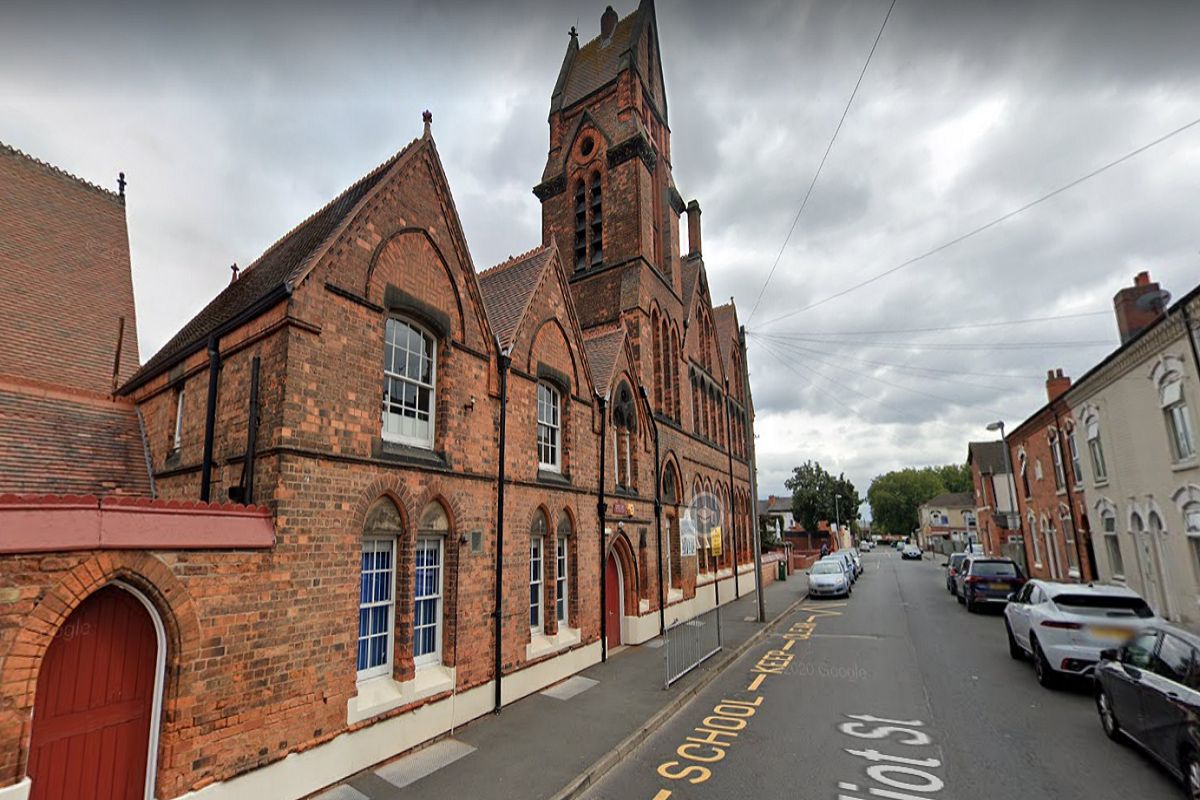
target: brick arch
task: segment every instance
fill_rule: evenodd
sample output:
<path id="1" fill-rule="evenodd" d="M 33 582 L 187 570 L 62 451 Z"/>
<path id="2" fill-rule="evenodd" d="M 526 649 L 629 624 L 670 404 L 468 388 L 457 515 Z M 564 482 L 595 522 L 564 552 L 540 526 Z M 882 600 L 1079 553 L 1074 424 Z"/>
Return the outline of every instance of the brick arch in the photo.
<path id="1" fill-rule="evenodd" d="M 668 450 L 661 460 L 661 471 L 658 477 L 660 484 L 666 474 L 667 467 L 671 466 L 675 474 L 676 497 L 672 498 L 662 497 L 664 504 L 672 506 L 683 502 L 686 497 L 686 487 L 678 456 L 673 450 Z"/>
<path id="2" fill-rule="evenodd" d="M 461 521 L 466 518 L 465 512 L 462 501 L 457 493 L 447 491 L 440 480 L 435 479 L 429 484 L 413 506 L 415 513 L 411 518 L 420 524 L 420 515 L 430 503 L 437 503 L 443 507 L 448 518 L 449 530 L 452 534 L 458 532 Z"/>
<path id="3" fill-rule="evenodd" d="M 75 609 L 96 591 L 117 581 L 122 581 L 142 592 L 154 607 L 164 627 L 166 643 L 165 671 L 162 704 L 162 739 L 166 740 L 176 725 L 176 703 L 180 690 L 180 678 L 185 666 L 197 660 L 202 634 L 198 614 L 187 590 L 165 563 L 150 553 L 138 551 L 110 551 L 97 554 L 75 566 L 43 595 L 14 639 L 0 666 L 6 682 L 0 690 L 0 703 L 22 711 L 20 752 L 16 774 L 8 775 L 16 781 L 23 777 L 29 749 L 32 726 L 32 712 L 39 672 L 47 650 L 61 626 Z M 164 759 L 160 764 L 160 773 L 170 765 Z"/>
<path id="4" fill-rule="evenodd" d="M 532 374 L 536 373 L 535 355 L 544 345 L 540 340 L 547 326 L 554 326 L 562 338 L 562 343 L 570 359 L 572 387 L 568 387 L 571 393 L 579 394 L 581 392 L 578 360 L 576 352 L 577 348 L 572 345 L 573 338 L 558 318 L 553 316 L 545 319 L 540 323 L 530 340 L 528 355 L 526 361 L 526 370 Z"/>
<path id="5" fill-rule="evenodd" d="M 458 280 L 438 244 L 424 227 L 407 226 L 398 229 L 382 240 L 373 252 L 365 277 L 363 288 L 364 296 L 382 304 L 384 300 L 383 287 L 372 287 L 377 267 L 388 257 L 395 258 L 391 254 L 405 245 L 407 237 L 414 237 L 429 248 L 440 266 L 450 286 L 453 296 L 454 309 L 457 313 L 456 325 L 451 324 L 451 336 L 465 342 L 467 321 Z"/>
<path id="6" fill-rule="evenodd" d="M 620 564 L 624 581 L 624 608 L 627 615 L 632 612 L 636 613 L 641 595 L 641 578 L 635 555 L 635 549 L 624 530 L 618 529 L 607 549 L 605 557 L 606 561 L 609 554 L 615 555 Z"/>
<path id="7" fill-rule="evenodd" d="M 405 532 L 410 531 L 417 517 L 424 505 L 417 505 L 411 493 L 402 481 L 392 475 L 380 475 L 374 479 L 361 494 L 351 518 L 351 530 L 361 532 L 365 524 L 367 514 L 371 506 L 382 497 L 387 497 L 394 502 L 400 512 Z"/>

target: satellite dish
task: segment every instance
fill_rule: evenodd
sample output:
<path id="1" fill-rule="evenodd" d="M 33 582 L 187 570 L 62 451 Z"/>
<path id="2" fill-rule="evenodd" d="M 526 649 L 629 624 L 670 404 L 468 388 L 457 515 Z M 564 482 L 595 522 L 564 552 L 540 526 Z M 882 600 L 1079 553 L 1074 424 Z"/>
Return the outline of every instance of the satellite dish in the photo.
<path id="1" fill-rule="evenodd" d="M 1159 289 L 1145 293 L 1138 298 L 1135 303 L 1137 308 L 1142 311 L 1153 312 L 1160 312 L 1164 310 L 1170 302 L 1171 294 L 1167 291 Z"/>

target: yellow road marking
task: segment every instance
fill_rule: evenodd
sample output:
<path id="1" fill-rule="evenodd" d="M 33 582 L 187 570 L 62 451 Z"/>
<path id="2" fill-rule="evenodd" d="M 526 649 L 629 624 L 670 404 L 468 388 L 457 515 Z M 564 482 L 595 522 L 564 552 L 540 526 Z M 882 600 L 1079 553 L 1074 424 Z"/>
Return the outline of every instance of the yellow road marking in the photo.
<path id="1" fill-rule="evenodd" d="M 672 796 L 672 791 L 663 789 L 658 792 L 654 797 L 653 800 L 667 800 Z"/>
<path id="2" fill-rule="evenodd" d="M 781 649 L 787 651 L 791 649 L 794 644 L 794 640 L 787 640 Z"/>
<path id="3" fill-rule="evenodd" d="M 762 682 L 766 676 L 765 674 L 761 674 L 756 677 L 748 687 L 748 691 L 757 691 Z"/>

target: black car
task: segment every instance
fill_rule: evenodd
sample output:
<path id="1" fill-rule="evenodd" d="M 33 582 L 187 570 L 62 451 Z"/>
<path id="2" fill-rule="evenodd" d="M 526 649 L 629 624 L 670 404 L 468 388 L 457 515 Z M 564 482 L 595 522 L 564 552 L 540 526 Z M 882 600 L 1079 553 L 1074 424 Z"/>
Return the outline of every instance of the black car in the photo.
<path id="1" fill-rule="evenodd" d="M 1105 650 L 1095 672 L 1097 709 L 1106 735 L 1115 740 L 1127 738 L 1149 753 L 1186 785 L 1188 798 L 1200 798 L 1200 637 L 1170 626 L 1157 626 L 1143 631 L 1119 649 Z"/>

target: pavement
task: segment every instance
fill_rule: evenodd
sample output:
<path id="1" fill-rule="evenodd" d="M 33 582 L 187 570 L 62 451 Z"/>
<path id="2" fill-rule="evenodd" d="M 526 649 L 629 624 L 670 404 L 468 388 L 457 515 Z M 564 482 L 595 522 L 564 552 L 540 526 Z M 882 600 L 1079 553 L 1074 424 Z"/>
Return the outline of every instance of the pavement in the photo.
<path id="1" fill-rule="evenodd" d="M 505 707 L 501 713 L 477 719 L 424 749 L 357 774 L 343 783 L 316 795 L 314 800 L 439 800 L 446 798 L 545 800 L 574 797 L 633 748 L 678 707 L 719 676 L 736 659 L 739 649 L 753 645 L 771 625 L 806 597 L 807 582 L 802 573 L 772 584 L 764 590 L 767 625 L 756 622 L 756 601 L 753 591 L 721 607 L 722 651 L 664 690 L 665 655 L 660 639 L 612 652 L 606 663 L 597 664 L 562 683 Z"/>
<path id="2" fill-rule="evenodd" d="M 1131 747 L 1109 741 L 1102 732 L 1087 684 L 1053 692 L 1036 684 L 1030 663 L 1009 658 L 1001 614 L 968 614 L 946 590 L 940 560 L 902 561 L 897 552 L 880 549 L 863 556 L 865 571 L 847 600 L 808 600 L 747 651 L 582 796 L 587 800 L 678 800 L 706 798 L 823 798 L 849 800 L 932 798 L 1095 800 L 1146 800 L 1181 797 L 1182 789 L 1149 759 Z"/>

